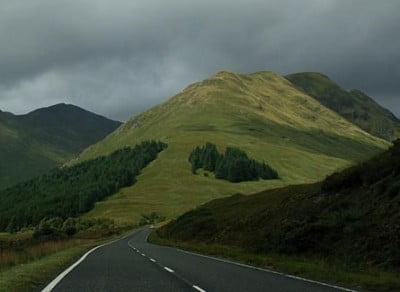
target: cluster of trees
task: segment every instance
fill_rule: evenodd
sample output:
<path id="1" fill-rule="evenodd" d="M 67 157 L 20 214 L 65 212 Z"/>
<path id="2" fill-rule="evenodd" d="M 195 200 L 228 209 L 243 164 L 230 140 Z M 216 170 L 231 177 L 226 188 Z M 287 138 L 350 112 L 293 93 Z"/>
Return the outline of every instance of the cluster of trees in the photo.
<path id="1" fill-rule="evenodd" d="M 0 230 L 15 231 L 27 226 L 35 226 L 44 218 L 60 217 L 64 219 L 76 216 L 92 209 L 95 203 L 114 193 L 119 189 L 133 184 L 136 177 L 147 164 L 156 158 L 158 153 L 167 147 L 165 143 L 154 141 L 146 141 L 131 148 L 125 148 L 114 152 L 108 156 L 104 156 L 69 167 L 60 168 L 28 181 L 0 191 Z"/>
<path id="2" fill-rule="evenodd" d="M 113 220 L 106 218 L 92 219 L 88 219 L 74 218 L 70 217 L 64 220 L 60 217 L 54 217 L 52 218 L 43 218 L 38 225 L 34 228 L 33 238 L 42 240 L 47 239 L 57 239 L 64 238 L 67 236 L 72 236 L 81 231 L 96 231 L 100 230 L 103 231 L 107 230 L 111 232 L 115 230 L 115 224 Z"/>
<path id="3" fill-rule="evenodd" d="M 207 142 L 203 147 L 196 147 L 189 156 L 189 161 L 192 167 L 192 171 L 195 175 L 199 168 L 215 173 L 215 177 L 219 179 L 224 179 L 232 182 L 236 182 L 258 180 L 259 178 L 266 179 L 278 179 L 278 174 L 275 170 L 265 163 L 258 162 L 253 159 L 249 158 L 247 154 L 241 149 L 233 147 L 227 147 L 224 154 L 219 153 L 215 144 Z"/>
<path id="4" fill-rule="evenodd" d="M 166 220 L 166 217 L 161 215 L 156 212 L 152 212 L 148 214 L 142 214 L 141 221 L 140 219 L 139 224 L 140 226 L 150 224 L 154 224 L 162 222 Z"/>

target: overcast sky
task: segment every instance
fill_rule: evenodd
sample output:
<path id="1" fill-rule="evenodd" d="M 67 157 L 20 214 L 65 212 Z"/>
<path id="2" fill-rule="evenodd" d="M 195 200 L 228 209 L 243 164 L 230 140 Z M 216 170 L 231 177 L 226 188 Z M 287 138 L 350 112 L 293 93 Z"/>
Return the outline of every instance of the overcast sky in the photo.
<path id="1" fill-rule="evenodd" d="M 271 70 L 283 74 L 305 71 L 317 71 L 322 72 L 341 84 L 345 88 L 359 88 L 400 116 L 400 0 L 295 0 L 291 1 L 243 0 L 204 0 L 198 1 L 180 0 L 64 0 L 42 0 L 28 1 L 0 0 L 0 110 L 18 113 L 24 113 L 33 109 L 61 102 L 72 103 L 115 119 L 124 120 L 137 113 L 172 96 L 190 83 L 206 78 L 218 71 L 227 70 L 243 73 L 265 70 Z"/>

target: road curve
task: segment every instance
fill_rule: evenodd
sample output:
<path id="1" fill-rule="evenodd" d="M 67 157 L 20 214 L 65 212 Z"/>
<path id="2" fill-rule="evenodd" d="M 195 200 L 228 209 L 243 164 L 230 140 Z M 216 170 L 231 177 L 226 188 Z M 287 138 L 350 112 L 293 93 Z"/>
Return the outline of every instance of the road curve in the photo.
<path id="1" fill-rule="evenodd" d="M 92 251 L 50 283 L 43 291 L 128 291 L 230 291 L 297 291 L 315 292 L 320 291 L 353 291 L 342 288 L 306 280 L 240 264 L 187 252 L 177 249 L 147 243 L 147 236 L 152 231 L 148 228 L 144 228 L 120 240 L 102 246 Z"/>

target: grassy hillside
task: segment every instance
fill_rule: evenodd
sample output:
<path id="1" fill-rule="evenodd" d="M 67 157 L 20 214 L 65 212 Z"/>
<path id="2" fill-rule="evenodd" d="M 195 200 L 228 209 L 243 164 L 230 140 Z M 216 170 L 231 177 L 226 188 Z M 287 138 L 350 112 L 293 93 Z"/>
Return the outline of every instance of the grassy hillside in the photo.
<path id="1" fill-rule="evenodd" d="M 390 111 L 382 107 L 371 98 L 358 90 L 347 91 L 343 89 L 326 76 L 319 73 L 308 72 L 304 73 L 299 73 L 286 76 L 287 79 L 300 88 L 306 93 L 315 98 L 327 107 L 335 111 L 351 122 L 368 132 L 376 136 L 392 141 L 400 137 L 400 120 L 393 115 Z"/>
<path id="2" fill-rule="evenodd" d="M 213 245 L 242 250 L 241 254 L 247 253 L 260 256 L 274 254 L 293 257 L 301 257 L 311 260 L 322 259 L 325 265 L 319 264 L 310 275 L 322 274 L 326 279 L 336 279 L 326 274 L 327 266 L 334 265 L 348 271 L 365 273 L 364 277 L 354 281 L 361 282 L 373 290 L 386 287 L 387 291 L 398 291 L 400 284 L 399 278 L 400 258 L 399 248 L 400 234 L 400 140 L 391 149 L 366 162 L 332 175 L 320 183 L 305 185 L 298 185 L 265 191 L 251 196 L 236 195 L 226 198 L 214 200 L 186 213 L 157 231 L 158 236 L 170 243 L 189 247 L 204 246 L 203 252 L 212 252 Z M 379 272 L 371 273 L 372 269 L 397 271 L 397 275 L 380 279 Z M 350 281 L 351 277 L 341 275 L 338 279 Z"/>
<path id="3" fill-rule="evenodd" d="M 162 228 L 158 234 L 174 239 L 226 244 L 258 252 L 274 252 L 288 254 L 317 254 L 325 257 L 334 256 L 350 262 L 366 262 L 382 266 L 400 268 L 400 254 L 397 249 L 400 239 L 400 140 L 387 151 L 363 163 L 333 174 L 320 183 L 290 186 L 273 190 L 269 190 L 250 196 L 237 195 L 209 202 L 181 216 L 177 220 Z"/>
<path id="4" fill-rule="evenodd" d="M 166 102 L 132 118 L 105 139 L 89 148 L 74 163 L 78 162 L 111 152 L 116 149 L 150 139 L 162 140 L 170 146 L 159 155 L 158 159 L 150 164 L 139 177 L 136 185 L 124 189 L 104 201 L 97 203 L 94 209 L 88 213 L 87 217 L 108 217 L 120 222 L 137 222 L 141 214 L 155 211 L 166 217 L 174 217 L 189 209 L 212 199 L 233 194 L 237 192 L 250 193 L 294 183 L 319 181 L 333 171 L 370 156 L 388 147 L 388 143 L 363 131 L 301 91 L 280 75 L 272 72 L 260 72 L 246 75 L 227 72 L 220 72 L 208 79 L 191 85 Z M 228 146 L 238 147 L 258 161 L 264 161 L 279 172 L 280 180 L 261 180 L 254 182 L 233 183 L 204 176 L 192 174 L 188 156 L 196 146 L 202 145 L 207 141 L 216 144 L 220 152 Z"/>
<path id="5" fill-rule="evenodd" d="M 39 109 L 25 115 L 14 115 L 10 113 L 0 112 L 0 189 L 30 178 L 62 164 L 66 161 L 71 159 L 88 146 L 102 139 L 108 134 L 117 128 L 121 123 L 110 120 L 72 105 L 59 104 L 54 106 Z"/>

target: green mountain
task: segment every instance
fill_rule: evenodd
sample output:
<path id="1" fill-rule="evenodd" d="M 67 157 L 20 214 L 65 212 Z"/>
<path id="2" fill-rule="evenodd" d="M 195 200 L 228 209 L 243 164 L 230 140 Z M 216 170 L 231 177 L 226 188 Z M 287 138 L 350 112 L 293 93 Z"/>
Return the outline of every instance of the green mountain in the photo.
<path id="1" fill-rule="evenodd" d="M 58 104 L 56 105 L 39 109 L 24 115 L 14 115 L 10 113 L 0 111 L 0 189 L 30 178 L 62 164 L 71 159 L 91 144 L 95 143 L 117 128 L 122 123 L 113 121 L 75 106 L 64 104 Z"/>
<path id="2" fill-rule="evenodd" d="M 73 163 L 84 161 L 145 140 L 159 140 L 168 144 L 168 148 L 145 169 L 134 186 L 123 189 L 116 194 L 97 204 L 87 217 L 107 217 L 122 223 L 134 223 L 139 221 L 142 214 L 158 213 L 169 218 L 174 217 L 198 205 L 215 198 L 231 195 L 237 192 L 250 193 L 295 183 L 302 183 L 319 181 L 335 170 L 342 168 L 382 151 L 388 147 L 389 143 L 362 130 L 302 91 L 283 77 L 273 72 L 259 72 L 251 74 L 238 74 L 227 72 L 220 72 L 208 79 L 191 85 L 166 102 L 140 114 L 132 118 L 103 140 L 84 151 Z M 246 152 L 252 159 L 265 162 L 279 173 L 279 179 L 234 183 L 216 178 L 212 175 L 193 175 L 188 159 L 190 154 L 197 146 L 204 145 L 207 141 L 217 145 L 218 151 L 222 153 L 226 147 L 234 146 Z"/>
<path id="3" fill-rule="evenodd" d="M 355 265 L 359 263 L 398 269 L 400 265 L 399 243 L 400 239 L 400 140 L 397 140 L 394 146 L 385 152 L 367 161 L 330 176 L 320 183 L 308 185 L 296 185 L 262 192 L 251 196 L 235 195 L 228 198 L 215 200 L 201 206 L 183 215 L 158 231 L 161 237 L 176 241 L 188 241 L 239 247 L 251 252 L 312 256 L 316 258 L 330 258 Z"/>
<path id="4" fill-rule="evenodd" d="M 348 120 L 371 134 L 387 140 L 392 141 L 400 137 L 400 120 L 393 115 L 390 111 L 382 107 L 371 98 L 358 90 L 346 91 L 323 74 L 310 72 L 287 75 L 286 78 L 301 89 L 307 94 L 313 97 L 327 107 L 335 111 Z"/>

